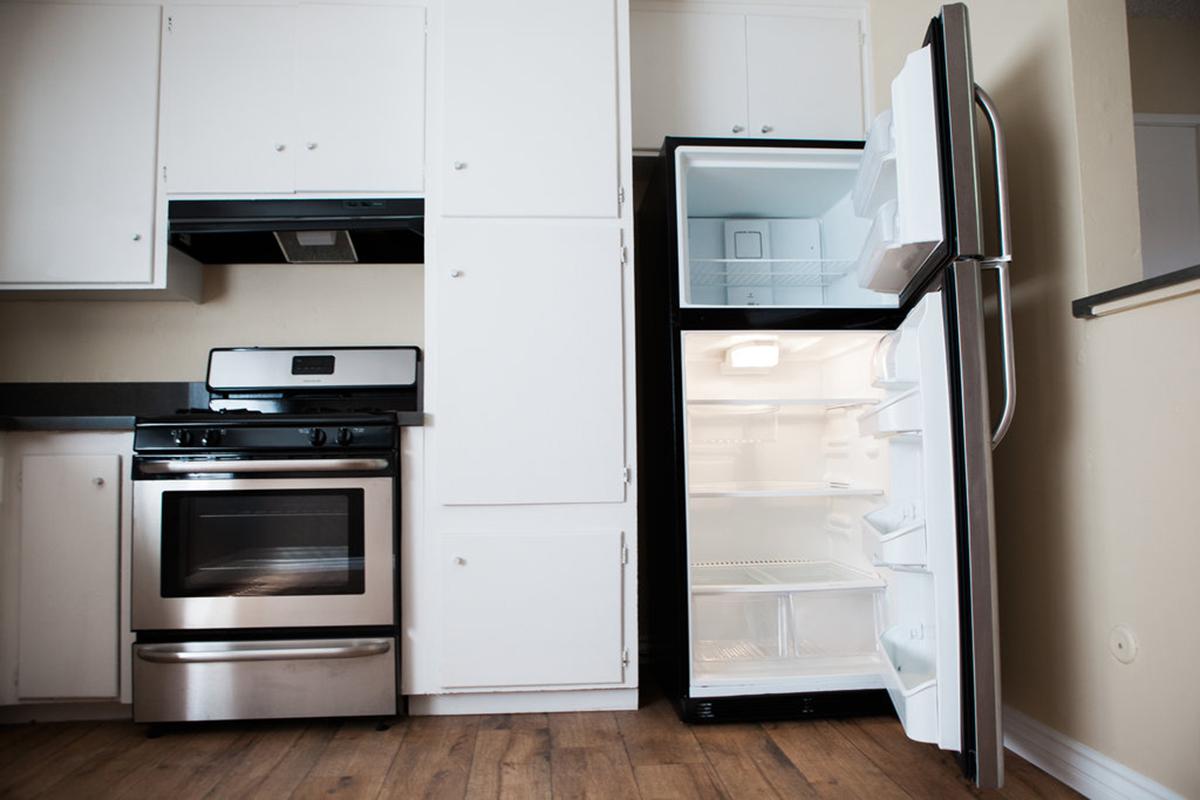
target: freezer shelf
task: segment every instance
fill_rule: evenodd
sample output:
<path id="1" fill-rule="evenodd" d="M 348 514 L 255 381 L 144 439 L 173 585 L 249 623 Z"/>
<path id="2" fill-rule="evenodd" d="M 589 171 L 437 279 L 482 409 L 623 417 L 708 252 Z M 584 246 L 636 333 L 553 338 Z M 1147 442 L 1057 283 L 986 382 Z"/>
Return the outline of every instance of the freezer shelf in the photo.
<path id="1" fill-rule="evenodd" d="M 882 489 L 818 482 L 782 482 L 763 481 L 759 482 L 738 482 L 699 484 L 693 484 L 689 491 L 689 497 L 696 498 L 738 497 L 747 498 L 790 497 L 828 497 L 851 496 L 857 497 L 878 496 L 884 493 Z"/>
<path id="2" fill-rule="evenodd" d="M 719 562 L 695 564 L 692 568 L 692 590 L 694 594 L 740 593 L 750 592 L 783 593 L 860 589 L 881 589 L 886 585 L 878 575 L 850 567 L 834 561 L 747 561 L 743 562 Z"/>
<path id="3" fill-rule="evenodd" d="M 693 286 L 725 288 L 734 287 L 823 287 L 846 275 L 848 271 L 856 265 L 856 260 L 838 259 L 741 259 L 691 258 L 693 268 L 690 279 Z"/>

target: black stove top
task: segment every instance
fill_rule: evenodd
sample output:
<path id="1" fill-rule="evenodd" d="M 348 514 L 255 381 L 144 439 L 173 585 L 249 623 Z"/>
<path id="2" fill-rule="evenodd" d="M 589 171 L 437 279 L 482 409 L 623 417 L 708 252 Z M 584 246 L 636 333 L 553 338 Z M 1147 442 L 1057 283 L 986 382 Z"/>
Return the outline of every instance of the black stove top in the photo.
<path id="1" fill-rule="evenodd" d="M 186 410 L 170 416 L 138 419 L 135 424 L 134 451 L 139 454 L 183 454 L 276 452 L 285 451 L 353 451 L 394 449 L 397 433 L 397 419 L 395 413 L 334 413 L 280 414 L 241 410 L 220 411 Z"/>

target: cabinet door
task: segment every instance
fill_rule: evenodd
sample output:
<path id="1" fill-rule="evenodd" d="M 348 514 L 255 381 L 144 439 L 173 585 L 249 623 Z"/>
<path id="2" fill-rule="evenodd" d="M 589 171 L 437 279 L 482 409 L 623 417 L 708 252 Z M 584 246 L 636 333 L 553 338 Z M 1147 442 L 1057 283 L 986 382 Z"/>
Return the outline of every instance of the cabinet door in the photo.
<path id="1" fill-rule="evenodd" d="M 294 186 L 293 151 L 300 144 L 294 139 L 295 121 L 293 96 L 295 8 L 280 6 L 174 6 L 169 12 L 163 60 L 163 127 L 167 188 L 170 193 L 255 193 L 292 192 Z"/>
<path id="2" fill-rule="evenodd" d="M 606 532 L 538 534 L 453 534 L 445 537 L 442 550 L 442 574 L 441 677 L 446 688 L 611 684 L 623 682 L 622 533 Z"/>
<path id="3" fill-rule="evenodd" d="M 859 20 L 802 16 L 750 16 L 746 20 L 746 39 L 748 52 L 749 126 L 751 135 L 776 138 L 861 139 L 865 131 L 861 35 Z"/>
<path id="4" fill-rule="evenodd" d="M 522 0 L 500 3 L 490 0 L 449 0 L 445 5 L 444 145 L 440 168 L 445 188 L 444 213 L 450 216 L 559 217 L 616 217 L 618 213 L 618 141 L 615 0 Z"/>
<path id="5" fill-rule="evenodd" d="M 423 187 L 425 12 L 423 8 L 391 6 L 303 5 L 298 8 L 297 25 L 298 51 L 297 68 L 296 189 L 300 191 L 334 191 L 420 193 Z"/>
<path id="6" fill-rule="evenodd" d="M 434 417 L 439 498 L 442 503 L 466 505 L 623 502 L 625 493 L 622 286 L 618 228 L 605 224 L 448 221 L 441 231 L 441 269 L 429 279 L 438 281 L 436 306 L 437 408 Z"/>
<path id="7" fill-rule="evenodd" d="M 110 698 L 118 695 L 119 497 L 121 458 L 117 455 L 33 455 L 22 458 L 20 539 L 18 695 L 22 700 L 56 698 Z"/>
<path id="8" fill-rule="evenodd" d="M 0 196 L 0 283 L 148 283 L 152 278 L 158 88 L 158 68 L 161 13 L 158 7 L 7 3 L 0 6 Z"/>
<path id="9" fill-rule="evenodd" d="M 636 11 L 631 13 L 631 36 L 633 123 L 633 147 L 658 151 L 666 135 L 731 137 L 747 135 L 746 48 L 744 15 L 724 13 L 683 13 L 656 11 Z"/>

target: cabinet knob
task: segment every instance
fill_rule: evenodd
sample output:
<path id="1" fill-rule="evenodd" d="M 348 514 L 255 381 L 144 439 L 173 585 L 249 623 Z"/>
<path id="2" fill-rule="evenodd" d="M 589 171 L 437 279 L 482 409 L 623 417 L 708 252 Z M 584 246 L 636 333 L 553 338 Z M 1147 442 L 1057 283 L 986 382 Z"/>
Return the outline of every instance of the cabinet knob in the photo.
<path id="1" fill-rule="evenodd" d="M 740 133 L 745 130 L 744 126 L 736 124 L 731 129 L 733 133 Z"/>
<path id="2" fill-rule="evenodd" d="M 277 152 L 283 152 L 285 149 L 285 144 L 281 143 L 274 144 L 274 150 Z"/>
<path id="3" fill-rule="evenodd" d="M 105 479 L 101 477 L 96 477 L 91 481 L 98 487 L 103 487 L 105 484 Z"/>
<path id="4" fill-rule="evenodd" d="M 460 171 L 466 168 L 466 163 L 461 161 L 453 161 L 453 169 L 459 171 Z"/>
<path id="5" fill-rule="evenodd" d="M 317 149 L 319 143 L 315 142 L 307 142 L 306 145 L 306 149 L 310 151 Z"/>
<path id="6" fill-rule="evenodd" d="M 133 234 L 132 239 L 134 242 L 138 242 L 142 239 L 142 235 L 140 233 L 137 233 Z"/>
<path id="7" fill-rule="evenodd" d="M 463 274 L 462 270 L 451 270 L 449 274 L 451 278 L 460 278 Z"/>
<path id="8" fill-rule="evenodd" d="M 773 131 L 774 127 L 768 124 L 764 124 L 761 128 L 761 132 L 765 134 Z"/>
<path id="9" fill-rule="evenodd" d="M 460 556 L 454 558 L 454 563 L 459 566 L 466 565 L 466 559 Z"/>

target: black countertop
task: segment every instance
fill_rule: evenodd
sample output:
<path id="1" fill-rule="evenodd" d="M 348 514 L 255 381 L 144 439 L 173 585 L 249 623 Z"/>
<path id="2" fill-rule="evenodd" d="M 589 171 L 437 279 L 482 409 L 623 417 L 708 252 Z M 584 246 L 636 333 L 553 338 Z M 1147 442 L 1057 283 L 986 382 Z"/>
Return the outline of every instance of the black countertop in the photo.
<path id="1" fill-rule="evenodd" d="M 209 394 L 203 382 L 98 382 L 64 383 L 0 383 L 0 430 L 37 430 L 58 431 L 81 430 L 132 430 L 135 417 L 165 416 L 187 408 L 207 408 L 209 401 Z M 420 411 L 397 413 L 398 424 L 405 426 L 420 426 L 424 419 Z"/>

